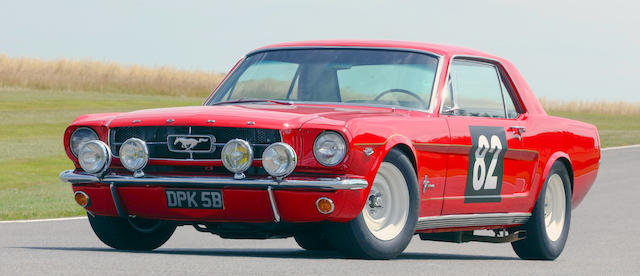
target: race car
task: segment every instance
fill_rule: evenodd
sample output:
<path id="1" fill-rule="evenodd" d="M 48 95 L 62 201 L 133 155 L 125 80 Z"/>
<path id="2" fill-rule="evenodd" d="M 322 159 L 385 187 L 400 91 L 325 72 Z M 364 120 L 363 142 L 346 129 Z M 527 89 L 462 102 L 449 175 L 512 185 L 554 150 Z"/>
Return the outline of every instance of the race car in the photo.
<path id="1" fill-rule="evenodd" d="M 72 184 L 76 202 L 86 209 L 91 227 L 99 239 L 112 248 L 124 250 L 152 250 L 164 244 L 178 226 L 187 226 L 222 237 L 258 239 L 292 237 L 305 250 L 333 250 L 351 258 L 390 259 L 400 255 L 415 235 L 424 240 L 455 242 L 510 242 L 516 254 L 524 259 L 554 260 L 562 253 L 569 232 L 572 209 L 578 206 L 596 179 L 600 157 L 600 143 L 597 129 L 591 124 L 547 115 L 522 76 L 508 60 L 478 51 L 459 47 L 414 42 L 337 40 L 284 43 L 256 49 L 242 58 L 201 106 L 153 109 L 122 113 L 90 114 L 79 117 L 69 125 L 64 134 L 64 149 L 76 168 L 62 172 L 59 178 Z"/>

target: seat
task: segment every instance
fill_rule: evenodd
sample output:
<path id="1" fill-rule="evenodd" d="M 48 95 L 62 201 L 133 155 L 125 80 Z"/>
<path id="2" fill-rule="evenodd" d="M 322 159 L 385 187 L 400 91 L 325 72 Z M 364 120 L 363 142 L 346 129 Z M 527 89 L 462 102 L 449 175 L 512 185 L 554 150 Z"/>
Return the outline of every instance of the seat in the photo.
<path id="1" fill-rule="evenodd" d="M 306 64 L 301 65 L 298 86 L 298 100 L 304 101 L 323 102 L 341 102 L 339 86 L 337 76 L 336 69 L 331 68 L 326 64 Z"/>

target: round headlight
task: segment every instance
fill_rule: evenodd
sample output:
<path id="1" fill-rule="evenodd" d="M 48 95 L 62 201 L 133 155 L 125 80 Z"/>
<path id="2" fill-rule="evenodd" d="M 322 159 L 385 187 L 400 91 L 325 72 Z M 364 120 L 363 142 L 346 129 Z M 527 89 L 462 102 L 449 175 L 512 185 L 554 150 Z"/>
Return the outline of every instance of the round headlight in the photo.
<path id="1" fill-rule="evenodd" d="M 328 166 L 332 166 L 336 165 L 341 162 L 344 157 L 346 153 L 346 145 L 345 141 L 341 135 L 335 132 L 331 131 L 326 131 L 317 136 L 313 146 L 313 152 L 315 157 L 317 161 L 323 165 Z"/>
<path id="2" fill-rule="evenodd" d="M 92 140 L 86 142 L 81 145 L 78 154 L 78 161 L 83 170 L 88 173 L 92 174 L 101 173 L 105 171 L 109 167 L 111 160 L 111 152 L 108 146 L 103 142 L 99 140 Z"/>
<path id="3" fill-rule="evenodd" d="M 70 138 L 70 148 L 74 156 L 78 157 L 79 149 L 80 151 L 80 146 L 84 143 L 88 141 L 95 140 L 99 140 L 98 136 L 95 131 L 87 127 L 80 127 L 75 130 L 72 134 Z"/>
<path id="4" fill-rule="evenodd" d="M 120 160 L 123 166 L 129 170 L 133 172 L 138 172 L 145 167 L 148 161 L 149 155 L 148 149 L 146 144 L 143 140 L 136 138 L 130 138 L 124 142 L 121 146 L 119 150 L 119 154 Z"/>
<path id="5" fill-rule="evenodd" d="M 267 173 L 275 177 L 283 177 L 289 174 L 293 171 L 296 166 L 297 157 L 295 152 L 293 148 L 289 145 L 285 143 L 278 142 L 270 145 L 265 150 L 262 155 L 262 164 Z"/>
<path id="6" fill-rule="evenodd" d="M 228 170 L 237 174 L 242 173 L 250 167 L 253 160 L 253 151 L 249 143 L 241 139 L 233 139 L 225 144 L 222 150 L 221 155 L 222 160 L 224 165 Z"/>

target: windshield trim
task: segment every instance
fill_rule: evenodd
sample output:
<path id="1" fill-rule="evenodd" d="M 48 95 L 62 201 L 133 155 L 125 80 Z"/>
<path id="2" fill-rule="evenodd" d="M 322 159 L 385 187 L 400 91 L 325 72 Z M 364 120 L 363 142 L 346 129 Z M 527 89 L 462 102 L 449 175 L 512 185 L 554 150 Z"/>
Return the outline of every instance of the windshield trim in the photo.
<path id="1" fill-rule="evenodd" d="M 326 102 L 314 102 L 304 101 L 304 103 L 351 105 L 356 106 L 362 106 L 383 107 L 395 109 L 414 111 L 419 111 L 434 114 L 434 110 L 436 105 L 438 88 L 439 87 L 443 61 L 443 55 L 423 50 L 406 48 L 384 47 L 351 46 L 350 46 L 291 46 L 287 47 L 279 47 L 258 49 L 250 52 L 246 55 L 242 57 L 241 61 L 225 78 L 211 94 L 207 100 L 202 104 L 205 106 L 210 105 L 215 95 L 232 74 L 240 67 L 242 63 L 246 62 L 247 58 L 254 55 L 267 52 L 275 51 L 298 50 L 329 49 L 380 50 L 387 51 L 410 52 L 428 55 L 436 58 L 437 63 L 429 105 L 427 109 L 412 108 L 403 106 L 382 105 L 374 104 L 360 104 L 348 103 Z M 296 101 L 292 101 L 291 102 L 296 103 Z"/>

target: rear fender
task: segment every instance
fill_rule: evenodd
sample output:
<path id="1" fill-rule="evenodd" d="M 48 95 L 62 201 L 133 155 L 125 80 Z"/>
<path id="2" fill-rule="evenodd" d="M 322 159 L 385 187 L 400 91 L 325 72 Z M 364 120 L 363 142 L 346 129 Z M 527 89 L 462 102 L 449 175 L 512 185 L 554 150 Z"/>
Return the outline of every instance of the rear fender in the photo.
<path id="1" fill-rule="evenodd" d="M 546 164 L 544 164 L 544 169 L 541 177 L 537 183 L 537 187 L 533 187 L 532 190 L 536 193 L 531 195 L 536 197 L 531 208 L 532 210 L 536 203 L 542 188 L 549 174 L 551 169 L 557 160 L 565 159 L 560 162 L 566 162 L 565 165 L 569 167 L 565 168 L 568 170 L 572 188 L 573 190 L 573 174 L 572 170 L 573 166 L 570 159 L 569 155 L 565 152 L 557 151 L 550 156 L 547 160 Z"/>

